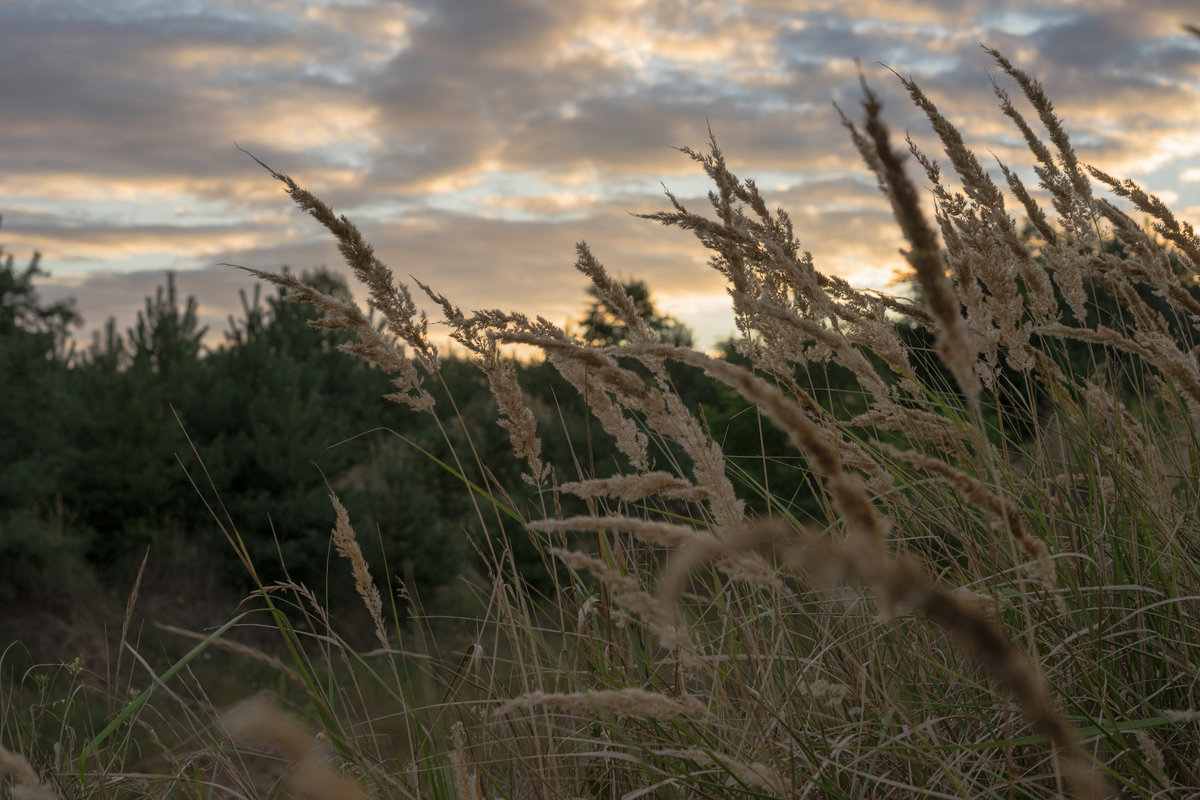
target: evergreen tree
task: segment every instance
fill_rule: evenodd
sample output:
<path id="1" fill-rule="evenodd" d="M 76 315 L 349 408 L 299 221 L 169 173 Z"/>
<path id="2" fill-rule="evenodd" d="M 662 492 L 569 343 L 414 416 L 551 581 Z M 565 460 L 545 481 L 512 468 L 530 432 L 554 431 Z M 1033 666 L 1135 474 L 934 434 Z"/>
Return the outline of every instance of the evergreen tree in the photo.
<path id="1" fill-rule="evenodd" d="M 64 531 L 62 509 L 63 475 L 69 463 L 72 444 L 71 421 L 77 417 L 78 406 L 69 388 L 69 329 L 81 322 L 71 302 L 42 303 L 33 285 L 34 278 L 46 275 L 36 253 L 23 270 L 14 266 L 14 257 L 0 249 L 0 496 L 0 608 L 11 614 L 22 606 L 61 602 L 62 585 L 79 545 Z"/>
<path id="2" fill-rule="evenodd" d="M 658 337 L 661 342 L 691 348 L 693 341 L 692 331 L 684 324 L 673 316 L 659 314 L 655 306 L 648 285 L 643 280 L 632 280 L 621 284 L 633 302 L 638 314 Z M 580 325 L 581 336 L 591 345 L 616 345 L 628 342 L 629 332 L 628 327 L 608 302 L 600 298 L 598 291 L 594 286 L 590 286 L 587 293 L 593 298 Z"/>
<path id="3" fill-rule="evenodd" d="M 159 286 L 123 339 L 117 335 L 114 320 L 108 320 L 103 338 L 98 333 L 75 374 L 76 391 L 86 410 L 78 422 L 66 501 L 89 536 L 89 558 L 101 565 L 111 564 L 128 552 L 152 541 L 170 544 L 172 534 L 203 517 L 202 508 L 177 460 L 188 448 L 179 424 L 205 405 L 211 370 L 202 358 L 205 329 L 198 323 L 196 298 L 189 296 L 181 306 L 172 272 L 167 274 L 165 286 Z"/>
<path id="4" fill-rule="evenodd" d="M 40 266 L 40 257 L 36 252 L 24 269 L 15 268 L 13 256 L 0 249 L 0 371 L 5 389 L 0 411 L 0 512 L 31 505 L 47 504 L 58 494 L 70 436 L 65 427 L 72 414 L 72 398 L 67 390 L 68 366 L 72 353 L 69 344 L 69 329 L 82 323 L 70 300 L 43 305 L 33 285 L 34 278 L 48 275 Z"/>

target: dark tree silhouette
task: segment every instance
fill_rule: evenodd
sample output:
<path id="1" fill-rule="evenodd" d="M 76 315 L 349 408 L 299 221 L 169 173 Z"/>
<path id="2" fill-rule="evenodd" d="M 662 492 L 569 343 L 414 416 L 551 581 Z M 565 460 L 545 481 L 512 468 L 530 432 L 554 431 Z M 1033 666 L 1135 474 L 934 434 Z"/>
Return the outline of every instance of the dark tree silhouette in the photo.
<path id="1" fill-rule="evenodd" d="M 691 329 L 673 316 L 659 314 L 655 306 L 648 285 L 643 280 L 632 280 L 621 284 L 633 302 L 638 314 L 656 334 L 661 342 L 690 348 L 694 342 Z M 595 345 L 616 345 L 628 342 L 629 328 L 610 305 L 600 298 L 597 289 L 593 286 L 588 288 L 588 294 L 593 298 L 580 326 L 580 335 L 589 343 Z"/>

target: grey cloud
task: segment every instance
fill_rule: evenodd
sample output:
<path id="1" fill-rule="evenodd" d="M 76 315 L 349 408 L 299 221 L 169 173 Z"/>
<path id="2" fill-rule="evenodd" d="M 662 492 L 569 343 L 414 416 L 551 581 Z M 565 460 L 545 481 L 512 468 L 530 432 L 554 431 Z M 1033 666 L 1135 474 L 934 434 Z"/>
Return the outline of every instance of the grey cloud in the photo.
<path id="1" fill-rule="evenodd" d="M 690 68 L 669 66 L 638 74 L 582 56 L 544 71 L 534 48 L 558 45 L 582 12 L 563 11 L 556 16 L 523 2 L 496 2 L 478 14 L 464 14 L 465 4 L 451 3 L 412 31 L 411 46 L 395 58 L 377 81 L 372 94 L 382 108 L 392 146 L 386 157 L 377 162 L 373 179 L 405 185 L 459 170 L 469 170 L 492 156 L 511 168 L 549 169 L 596 166 L 613 175 L 634 171 L 676 171 L 678 162 L 667 148 L 703 139 L 705 118 L 725 132 L 736 127 L 758 127 L 763 134 L 748 143 L 756 150 L 777 141 L 769 156 L 793 152 L 800 136 L 812 150 L 825 150 L 837 128 L 828 106 L 835 87 L 846 82 L 845 76 L 807 74 L 781 87 L 758 88 L 712 80 Z M 823 124 L 810 124 L 796 113 L 816 103 L 825 117 Z M 510 42 L 503 33 L 513 26 L 521 33 Z"/>
<path id="2" fill-rule="evenodd" d="M 304 96 L 307 102 L 354 92 L 321 76 L 284 64 L 272 66 L 269 59 L 250 68 L 236 66 L 239 56 L 283 51 L 294 46 L 291 30 L 266 19 L 193 15 L 114 21 L 102 18 L 56 19 L 36 15 L 32 5 L 22 14 L 8 9 L 0 27 L 0 96 L 5 108 L 4 148 L 0 153 L 0 167 L 7 175 L 59 171 L 115 177 L 162 175 L 211 174 L 219 169 L 234 139 L 252 137 L 264 116 L 289 96 Z M 234 64 L 214 74 L 171 60 L 190 48 L 212 48 L 228 52 Z M 270 149 L 270 143 L 257 143 L 260 150 Z"/>
<path id="3" fill-rule="evenodd" d="M 1139 26 L 1136 15 L 1103 15 L 1081 11 L 1069 18 L 1044 26 L 1029 37 L 1029 44 L 1037 48 L 1043 60 L 1060 68 L 1083 71 L 1114 68 L 1129 69 L 1138 63 L 1143 43 L 1131 35 Z"/>
<path id="4" fill-rule="evenodd" d="M 413 52 L 426 56 L 433 50 L 451 51 L 469 56 L 470 60 L 496 65 L 510 65 L 529 62 L 551 42 L 557 30 L 580 4 L 565 2 L 558 5 L 527 0 L 498 0 L 482 4 L 473 0 L 427 0 L 416 5 L 427 13 L 413 34 Z"/>
<path id="5" fill-rule="evenodd" d="M 856 120 L 861 89 L 849 59 L 860 57 L 898 142 L 906 131 L 937 152 L 928 125 L 880 61 L 916 78 L 991 169 L 990 152 L 1024 164 L 1016 132 L 996 108 L 988 73 L 1017 94 L 977 45 L 997 46 L 1044 83 L 1088 160 L 1119 159 L 1196 125 L 1188 80 L 1196 81 L 1200 42 L 1178 32 L 1195 4 L 1187 0 L 1097 10 L 1085 2 L 1005 3 L 1032 32 L 1025 36 L 995 13 L 996 3 L 749 0 L 708 13 L 682 2 L 627 3 L 432 0 L 325 9 L 307 18 L 298 2 L 275 2 L 267 14 L 233 1 L 138 3 L 155 13 L 117 17 L 107 10 L 123 4 L 0 4 L 0 96 L 6 113 L 0 144 L 5 242 L 59 237 L 77 250 L 131 239 L 160 243 L 178 266 L 227 260 L 254 266 L 339 264 L 321 229 L 294 209 L 278 184 L 231 145 L 234 140 L 361 223 L 397 271 L 447 281 L 446 292 L 465 307 L 491 305 L 566 314 L 582 303 L 582 281 L 570 270 L 575 240 L 586 237 L 616 273 L 644 275 L 659 292 L 682 292 L 708 274 L 696 245 L 624 213 L 660 209 L 662 198 L 640 193 L 660 179 L 685 194 L 694 192 L 700 171 L 672 146 L 704 147 L 709 121 L 736 173 L 792 187 L 771 200 L 794 207 L 798 234 L 824 263 L 846 263 L 852 244 L 866 261 L 894 258 L 885 210 L 830 106 L 834 99 Z M 135 204 L 74 216 L 49 197 L 32 205 L 24 200 L 61 174 L 161 197 L 163 205 L 217 199 L 202 226 L 146 222 Z M 555 188 L 558 177 L 582 171 L 595 206 L 539 219 L 535 197 L 523 222 L 485 219 L 522 181 Z M 586 40 L 590 30 L 623 14 L 650 43 L 678 33 L 672 47 L 627 58 Z M 286 135 L 336 123 L 340 113 L 355 113 L 353 127 L 312 143 Z M 79 293 L 133 292 L 133 310 L 154 286 L 79 282 Z M 213 271 L 189 271 L 199 286 L 225 286 Z M 393 19 L 408 25 L 402 41 L 380 31 Z M 689 59 L 687 47 L 707 48 L 709 61 Z M 1113 122 L 1145 142 L 1112 134 Z M 104 299 L 88 321 L 102 323 Z M 71 10 L 51 20 L 50 7 Z M 467 188 L 447 189 L 450 176 Z M 766 32 L 749 42 L 748 29 Z"/>
<path id="6" fill-rule="evenodd" d="M 797 30 L 786 30 L 780 33 L 778 41 L 789 69 L 802 69 L 807 66 L 827 64 L 831 59 L 860 59 L 871 62 L 876 61 L 894 63 L 905 54 L 907 42 L 876 28 L 862 29 L 856 27 L 854 19 L 832 14 L 825 14 L 806 18 L 804 27 Z"/>
<path id="7" fill-rule="evenodd" d="M 569 3 L 553 6 L 516 0 L 498 0 L 484 4 L 455 0 L 431 4 L 427 18 L 410 29 L 410 46 L 396 55 L 380 74 L 371 79 L 371 95 L 380 108 L 389 143 L 376 164 L 377 174 L 385 179 L 414 182 L 473 167 L 522 128 L 548 124 L 547 114 L 567 103 L 587 97 L 589 92 L 606 91 L 625 76 L 611 74 L 602 64 L 586 57 L 548 73 L 540 59 L 568 33 L 572 17 Z"/>

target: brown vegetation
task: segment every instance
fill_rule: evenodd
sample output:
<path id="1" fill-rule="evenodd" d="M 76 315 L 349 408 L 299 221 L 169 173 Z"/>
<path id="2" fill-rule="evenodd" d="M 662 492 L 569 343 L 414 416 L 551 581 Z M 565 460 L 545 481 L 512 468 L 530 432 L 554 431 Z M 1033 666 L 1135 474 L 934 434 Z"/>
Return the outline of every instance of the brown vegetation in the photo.
<path id="1" fill-rule="evenodd" d="M 866 88 L 864 129 L 843 118 L 907 239 L 920 295 L 913 301 L 858 289 L 817 270 L 783 210 L 772 213 L 755 183 L 734 176 L 714 138 L 707 152 L 684 150 L 713 179 L 712 217 L 693 212 L 668 193 L 672 209 L 646 217 L 694 233 L 729 282 L 746 366 L 657 341 L 589 248 L 581 244 L 576 265 L 608 307 L 626 313 L 627 345 L 590 345 L 544 319 L 494 310 L 468 312 L 421 284 L 490 381 L 501 420 L 540 500 L 532 509 L 514 508 L 498 487 L 485 485 L 479 517 L 517 515 L 557 567 L 555 589 L 543 599 L 522 582 L 507 551 L 494 550 L 474 639 L 460 659 L 413 645 L 414 628 L 386 629 L 388 613 L 339 502 L 333 536 L 369 611 L 380 649 L 359 654 L 337 635 L 310 591 L 295 585 L 263 588 L 261 595 L 298 661 L 294 676 L 344 777 L 309 757 L 310 740 L 272 706 L 239 711 L 236 728 L 270 738 L 313 796 L 608 797 L 1029 797 L 1182 796 L 1200 787 L 1196 748 L 1200 643 L 1200 367 L 1197 362 L 1199 239 L 1156 198 L 1080 163 L 1041 86 L 995 51 L 987 51 L 1027 98 L 1049 138 L 1044 143 L 998 86 L 999 103 L 1030 146 L 1041 191 L 1030 190 L 1008 166 L 1000 167 L 1031 228 L 1027 234 L 959 132 L 912 81 L 902 83 L 929 118 L 961 186 L 952 188 L 934 159 L 908 143 L 933 196 L 933 224 L 882 121 L 880 101 Z M 319 326 L 350 330 L 357 339 L 345 348 L 394 376 L 392 399 L 445 425 L 425 382 L 438 380 L 439 356 L 413 298 L 351 224 L 288 177 L 272 171 L 300 207 L 329 229 L 386 325 L 381 329 L 354 304 L 307 287 L 289 274 L 254 272 L 324 312 Z M 672 387 L 671 363 L 696 367 L 751 402 L 804 456 L 793 489 L 815 475 L 825 520 L 792 517 L 781 502 L 766 515 L 749 514 L 729 477 L 728 455 Z M 621 473 L 568 481 L 574 466 L 547 462 L 533 413 L 501 348 L 512 343 L 538 348 L 581 395 L 628 462 Z M 808 367 L 834 364 L 851 374 L 864 411 L 841 418 L 802 382 Z M 295 638 L 288 614 L 313 618 L 337 682 L 322 684 Z M 1151 218 L 1150 232 L 1094 192 L 1089 175 Z M 559 513 L 568 497 L 587 503 L 587 515 Z M 11 761 L 18 780 L 34 787 L 20 760 Z"/>

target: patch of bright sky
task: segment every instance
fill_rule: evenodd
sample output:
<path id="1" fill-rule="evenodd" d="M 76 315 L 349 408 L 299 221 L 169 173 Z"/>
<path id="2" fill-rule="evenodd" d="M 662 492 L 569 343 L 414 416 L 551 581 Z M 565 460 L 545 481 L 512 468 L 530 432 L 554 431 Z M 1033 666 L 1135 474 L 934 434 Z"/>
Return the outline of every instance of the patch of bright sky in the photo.
<path id="1" fill-rule="evenodd" d="M 420 212 L 430 210 L 432 205 L 423 198 L 419 200 L 389 197 L 337 208 L 338 214 L 343 213 L 357 224 L 397 224 L 408 218 L 418 216 Z M 306 227 L 310 225 L 310 220 L 302 220 L 302 225 Z M 296 225 L 295 230 L 303 230 L 302 226 Z M 451 209 L 447 208 L 443 210 L 461 211 L 461 209 Z"/>
<path id="2" fill-rule="evenodd" d="M 354 86 L 361 78 L 361 71 L 356 65 L 333 63 L 308 62 L 301 68 L 306 78 L 313 78 L 329 82 L 335 85 L 346 87 Z"/>
<path id="3" fill-rule="evenodd" d="M 676 176 L 664 181 L 639 175 L 619 176 L 596 176 L 595 180 L 569 181 L 569 192 L 564 192 L 564 184 L 552 177 L 543 177 L 532 173 L 495 170 L 477 174 L 471 185 L 430 195 L 423 204 L 426 208 L 457 213 L 476 214 L 496 219 L 518 221 L 577 219 L 589 216 L 595 210 L 585 201 L 577 207 L 565 206 L 557 213 L 523 211 L 519 202 L 508 205 L 495 202 L 497 198 L 533 201 L 570 195 L 576 197 L 594 197 L 597 203 L 620 202 L 622 198 L 639 199 L 648 194 L 661 195 L 663 183 L 680 197 L 706 195 L 712 184 L 705 176 Z"/>
<path id="4" fill-rule="evenodd" d="M 307 155 L 325 167 L 365 174 L 370 172 L 375 162 L 376 143 L 372 141 L 355 140 L 350 137 L 330 144 L 306 148 Z"/>
<path id="5" fill-rule="evenodd" d="M 1190 180 L 1188 173 L 1193 171 L 1200 172 L 1200 155 L 1192 155 L 1188 157 L 1170 160 L 1145 175 L 1138 176 L 1137 181 L 1144 189 L 1157 195 L 1171 206 L 1175 205 L 1166 197 L 1168 193 L 1177 197 L 1178 201 L 1188 206 L 1200 205 L 1200 185 Z M 1173 211 L 1180 211 L 1176 206 Z M 1189 220 L 1194 223 L 1200 220 Z"/>
<path id="6" fill-rule="evenodd" d="M 200 19 L 213 21 L 263 24 L 265 16 L 261 10 L 249 11 L 242 4 L 234 2 L 215 3 L 210 0 L 124 0 L 120 2 L 95 2 L 91 0 L 76 0 L 72 2 L 54 4 L 60 17 L 68 19 L 98 19 L 117 25 L 167 19 L 171 20 Z"/>
<path id="7" fill-rule="evenodd" d="M 159 225 L 183 228 L 234 223 L 244 219 L 242 214 L 230 210 L 226 201 L 210 201 L 181 196 L 173 199 L 157 192 L 138 190 L 127 190 L 119 193 L 111 192 L 103 198 L 55 199 L 33 196 L 9 196 L 9 208 L 34 215 L 49 215 L 61 220 L 70 220 L 66 228 L 92 227 L 124 227 L 136 219 L 138 227 Z"/>
<path id="8" fill-rule="evenodd" d="M 689 91 L 694 91 L 698 88 L 724 88 L 725 92 L 731 95 L 737 91 L 745 92 L 745 84 L 730 74 L 729 65 L 712 58 L 697 59 L 681 57 L 684 52 L 677 48 L 673 53 L 665 55 L 653 49 L 653 41 L 624 42 L 614 39 L 605 39 L 596 42 L 604 51 L 636 69 L 636 78 L 617 87 L 617 93 L 625 93 L 641 89 L 643 85 L 677 86 L 681 75 L 686 76 Z M 578 49 L 572 45 L 567 51 Z"/>
<path id="9" fill-rule="evenodd" d="M 1147 180 L 1147 176 L 1162 174 L 1166 176 L 1166 182 L 1173 186 L 1178 180 L 1178 174 L 1200 156 L 1200 140 L 1191 132 L 1180 131 L 1156 137 L 1155 149 L 1146 151 L 1139 151 L 1135 148 L 1130 148 L 1130 152 L 1116 167 L 1116 178 L 1131 178 L 1140 182 Z M 1088 140 L 1084 137 L 1073 136 L 1073 140 L 1086 144 Z"/>
<path id="10" fill-rule="evenodd" d="M 556 219 L 575 219 L 587 216 L 589 209 L 564 207 L 559 213 L 534 212 L 523 206 L 522 201 L 533 201 L 555 195 L 560 190 L 551 183 L 529 175 L 504 172 L 491 172 L 481 175 L 478 183 L 472 186 L 431 196 L 423 205 L 430 209 L 514 222 Z M 578 195 L 592 194 L 600 185 L 572 186 L 572 193 Z M 511 199 L 512 203 L 497 202 Z"/>
<path id="11" fill-rule="evenodd" d="M 960 33 L 959 29 L 934 23 L 920 22 L 904 25 L 890 19 L 878 19 L 865 18 L 856 20 L 843 27 L 857 34 L 884 33 L 891 39 L 899 39 L 906 38 L 905 34 L 910 31 L 918 31 L 925 37 L 937 37 L 950 38 Z M 906 61 L 906 69 L 910 68 Z M 910 69 L 918 69 L 914 66 Z"/>
<path id="12" fill-rule="evenodd" d="M 89 0 L 60 0 L 60 2 L 37 4 L 36 16 L 51 15 L 60 19 L 98 19 L 114 23 L 121 23 L 169 16 L 174 17 L 183 14 L 197 14 L 210 11 L 210 4 L 202 0 L 179 0 L 175 3 L 168 0 L 126 0 L 120 3 L 96 3 Z M 0 17 L 4 12 L 0 7 Z"/>
<path id="13" fill-rule="evenodd" d="M 164 274 L 169 271 L 186 271 L 214 267 L 214 259 L 201 255 L 182 256 L 177 250 L 154 250 L 132 251 L 123 249 L 109 257 L 95 255 L 97 248 L 89 244 L 76 251 L 72 245 L 64 245 L 60 242 L 57 246 L 64 247 L 63 251 L 46 250 L 43 263 L 58 282 L 68 285 L 77 285 L 89 276 L 95 274 L 150 272 Z"/>
<path id="14" fill-rule="evenodd" d="M 1046 26 L 1066 22 L 1076 17 L 1077 13 L 1060 11 L 1056 13 L 1041 10 L 994 8 L 983 13 L 982 20 L 984 26 L 994 28 L 1014 36 L 1022 37 L 1031 35 Z"/>
<path id="15" fill-rule="evenodd" d="M 742 171 L 745 175 L 738 171 L 735 165 L 731 165 L 735 173 L 744 179 L 752 178 L 771 207 L 771 193 L 786 191 L 792 188 L 801 188 L 806 185 L 818 183 L 827 180 L 837 180 L 847 177 L 843 171 L 829 171 L 807 170 L 803 171 L 767 170 Z"/>

